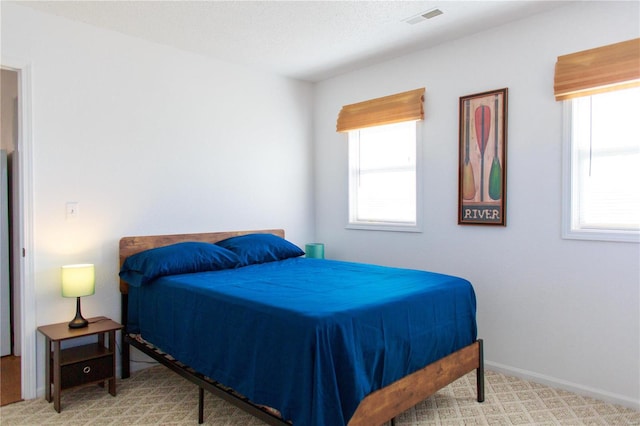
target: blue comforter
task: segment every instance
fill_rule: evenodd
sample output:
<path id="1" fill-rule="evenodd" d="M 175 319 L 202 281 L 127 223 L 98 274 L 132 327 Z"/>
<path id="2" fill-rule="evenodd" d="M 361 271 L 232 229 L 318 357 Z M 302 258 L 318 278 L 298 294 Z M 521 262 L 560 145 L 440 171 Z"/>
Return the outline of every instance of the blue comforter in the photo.
<path id="1" fill-rule="evenodd" d="M 472 286 L 464 279 L 437 273 L 317 259 L 294 258 L 285 260 L 220 271 L 167 276 L 140 287 L 130 287 L 129 316 L 129 332 L 140 332 L 143 338 L 203 374 L 242 393 L 254 402 L 276 408 L 295 425 L 338 426 L 347 424 L 363 397 L 476 340 L 476 301 Z"/>

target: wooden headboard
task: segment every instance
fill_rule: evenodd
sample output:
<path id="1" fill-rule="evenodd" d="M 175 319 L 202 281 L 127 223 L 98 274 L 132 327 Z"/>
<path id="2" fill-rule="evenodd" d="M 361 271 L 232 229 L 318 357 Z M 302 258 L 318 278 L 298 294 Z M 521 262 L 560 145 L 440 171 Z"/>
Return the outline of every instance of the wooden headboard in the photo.
<path id="1" fill-rule="evenodd" d="M 122 237 L 119 243 L 119 266 L 121 267 L 127 257 L 148 249 L 161 247 L 181 242 L 193 241 L 214 243 L 232 237 L 242 235 L 257 233 L 264 233 L 273 234 L 284 238 L 285 234 L 283 229 L 270 229 L 266 230 L 231 231 L 207 233 L 143 236 Z M 120 291 L 123 295 L 128 293 L 128 284 L 120 279 Z"/>

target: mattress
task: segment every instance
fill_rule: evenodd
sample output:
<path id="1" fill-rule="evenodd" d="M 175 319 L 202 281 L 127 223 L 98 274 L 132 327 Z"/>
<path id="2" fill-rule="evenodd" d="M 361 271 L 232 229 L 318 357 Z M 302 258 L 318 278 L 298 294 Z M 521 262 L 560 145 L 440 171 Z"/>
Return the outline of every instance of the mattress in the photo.
<path id="1" fill-rule="evenodd" d="M 129 287 L 129 333 L 140 333 L 142 337 L 173 357 L 203 374 L 243 394 L 255 403 L 273 407 L 295 425 L 336 426 L 345 425 L 365 396 L 475 341 L 477 332 L 475 319 L 476 301 L 473 286 L 462 278 L 430 272 L 319 259 L 291 258 L 284 260 L 216 271 L 165 276 L 139 287 Z"/>

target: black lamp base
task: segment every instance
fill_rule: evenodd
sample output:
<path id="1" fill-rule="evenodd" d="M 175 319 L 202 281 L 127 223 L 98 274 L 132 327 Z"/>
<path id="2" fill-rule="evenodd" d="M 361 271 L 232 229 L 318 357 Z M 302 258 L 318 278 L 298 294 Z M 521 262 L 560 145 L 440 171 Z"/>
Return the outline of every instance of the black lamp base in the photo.
<path id="1" fill-rule="evenodd" d="M 80 297 L 77 297 L 76 312 L 75 318 L 71 321 L 69 322 L 68 327 L 71 328 L 80 328 L 87 327 L 88 325 L 88 321 L 84 318 L 82 317 L 80 305 Z"/>

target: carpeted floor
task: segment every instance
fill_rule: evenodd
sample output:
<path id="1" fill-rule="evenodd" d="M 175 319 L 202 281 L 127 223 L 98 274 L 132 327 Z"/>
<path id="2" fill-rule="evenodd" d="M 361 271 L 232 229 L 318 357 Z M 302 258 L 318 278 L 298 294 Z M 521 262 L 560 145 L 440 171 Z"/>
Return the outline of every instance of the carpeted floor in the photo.
<path id="1" fill-rule="evenodd" d="M 395 419 L 398 426 L 463 425 L 640 425 L 640 412 L 500 374 L 492 371 L 486 371 L 486 401 L 478 404 L 475 399 L 475 373 L 470 373 Z M 164 367 L 157 366 L 134 373 L 130 379 L 118 380 L 117 397 L 110 396 L 106 390 L 95 385 L 72 389 L 62 393 L 62 413 L 56 413 L 52 405 L 41 399 L 19 402 L 0 408 L 0 422 L 1 426 L 21 425 L 197 425 L 197 387 Z M 205 424 L 224 426 L 264 426 L 262 422 L 206 392 L 205 403 Z"/>

